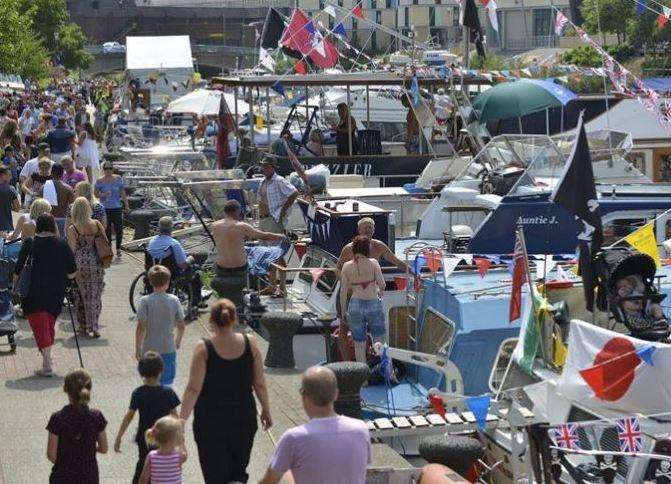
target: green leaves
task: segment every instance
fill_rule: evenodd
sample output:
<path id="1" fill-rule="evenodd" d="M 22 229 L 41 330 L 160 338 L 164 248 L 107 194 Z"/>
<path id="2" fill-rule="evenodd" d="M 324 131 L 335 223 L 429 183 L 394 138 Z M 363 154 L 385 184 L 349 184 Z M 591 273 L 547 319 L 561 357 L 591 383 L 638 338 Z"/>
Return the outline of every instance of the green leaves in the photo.
<path id="1" fill-rule="evenodd" d="M 86 38 L 80 26 L 74 23 L 70 23 L 61 26 L 58 31 L 58 34 L 55 45 L 58 59 L 62 65 L 69 69 L 73 69 L 80 68 L 84 69 L 88 67 L 94 58 L 83 49 L 86 42 Z"/>
<path id="2" fill-rule="evenodd" d="M 22 2 L 18 0 L 0 0 L 0 17 L 3 21 L 3 27 L 0 31 L 0 71 L 15 74 L 19 74 L 23 77 L 41 78 L 48 73 L 48 52 L 44 47 L 41 40 L 32 30 L 32 23 L 30 17 L 24 13 Z"/>

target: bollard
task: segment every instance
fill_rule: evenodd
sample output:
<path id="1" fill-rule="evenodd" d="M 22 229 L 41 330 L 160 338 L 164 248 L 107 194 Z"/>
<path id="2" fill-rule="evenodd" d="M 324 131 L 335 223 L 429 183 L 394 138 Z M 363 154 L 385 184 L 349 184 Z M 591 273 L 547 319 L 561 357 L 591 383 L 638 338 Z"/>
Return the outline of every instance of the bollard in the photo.
<path id="1" fill-rule="evenodd" d="M 269 336 L 268 340 L 269 346 L 266 355 L 264 363 L 266 367 L 277 368 L 295 368 L 295 362 L 293 348 L 293 337 L 295 333 L 303 324 L 303 319 L 301 315 L 292 313 L 266 313 L 261 317 L 260 322 L 267 331 Z"/>
<path id="2" fill-rule="evenodd" d="M 484 455 L 484 450 L 482 445 L 477 439 L 466 436 L 445 434 L 426 437 L 421 440 L 419 447 L 420 456 L 430 463 L 435 463 L 444 465 L 452 469 L 459 474 L 463 476 L 470 470 L 475 461 Z"/>
<path id="3" fill-rule="evenodd" d="M 338 387 L 338 398 L 335 404 L 335 411 L 340 414 L 354 418 L 361 419 L 361 405 L 360 390 L 362 386 L 368 379 L 370 371 L 365 363 L 345 361 L 326 364 L 336 375 Z"/>

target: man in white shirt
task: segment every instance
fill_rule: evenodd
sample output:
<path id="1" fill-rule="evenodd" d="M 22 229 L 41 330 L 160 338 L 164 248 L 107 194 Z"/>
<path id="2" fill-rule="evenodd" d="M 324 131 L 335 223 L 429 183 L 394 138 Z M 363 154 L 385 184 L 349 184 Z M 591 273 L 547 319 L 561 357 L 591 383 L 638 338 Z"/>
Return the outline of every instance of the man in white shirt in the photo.
<path id="1" fill-rule="evenodd" d="M 21 186 L 24 181 L 31 177 L 32 174 L 39 171 L 38 165 L 41 158 L 45 157 L 51 159 L 51 153 L 49 145 L 43 142 L 38 145 L 38 156 L 27 161 L 24 165 L 19 175 L 19 182 Z M 26 194 L 25 203 L 26 207 L 29 207 L 33 198 Z M 53 166 L 53 161 L 50 162 Z"/>

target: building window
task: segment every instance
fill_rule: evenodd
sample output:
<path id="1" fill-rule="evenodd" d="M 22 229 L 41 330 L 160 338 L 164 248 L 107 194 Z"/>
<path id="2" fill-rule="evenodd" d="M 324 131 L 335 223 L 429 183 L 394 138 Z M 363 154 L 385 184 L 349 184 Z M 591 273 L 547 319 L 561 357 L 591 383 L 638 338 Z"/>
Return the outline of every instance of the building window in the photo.
<path id="1" fill-rule="evenodd" d="M 370 8 L 374 10 L 377 9 L 377 0 L 371 0 L 371 4 Z"/>
<path id="2" fill-rule="evenodd" d="M 375 29 L 372 33 L 371 38 L 371 48 L 372 52 L 376 52 L 377 50 L 377 38 L 376 31 Z"/>
<path id="3" fill-rule="evenodd" d="M 338 0 L 338 6 L 343 7 L 343 0 Z"/>
<path id="4" fill-rule="evenodd" d="M 319 0 L 319 9 L 320 11 L 324 9 L 324 2 L 323 0 Z"/>
<path id="5" fill-rule="evenodd" d="M 435 16 L 435 7 L 429 7 L 429 26 L 433 27 L 434 26 L 436 25 Z"/>
<path id="6" fill-rule="evenodd" d="M 381 24 L 382 21 L 381 16 L 381 11 L 377 10 L 379 11 L 376 11 L 376 23 Z"/>
<path id="7" fill-rule="evenodd" d="M 98 10 L 99 8 L 99 1 L 97 0 L 93 0 L 91 3 L 91 8 L 94 10 Z"/>
<path id="8" fill-rule="evenodd" d="M 356 19 L 352 19 L 352 30 L 356 32 L 358 29 L 358 23 Z"/>
<path id="9" fill-rule="evenodd" d="M 547 8 L 542 9 L 534 9 L 533 22 L 534 36 L 545 36 L 550 35 L 551 19 L 551 9 Z"/>
<path id="10" fill-rule="evenodd" d="M 409 19 L 409 7 L 404 7 L 404 25 L 405 27 L 409 27 L 410 24 Z"/>
<path id="11" fill-rule="evenodd" d="M 388 9 L 392 8 L 392 0 L 386 0 L 386 8 Z"/>
<path id="12" fill-rule="evenodd" d="M 456 27 L 457 26 L 459 26 L 460 12 L 460 11 L 459 7 L 453 7 L 452 12 L 452 25 Z"/>
<path id="13" fill-rule="evenodd" d="M 418 0 L 412 0 L 413 5 L 418 5 Z"/>

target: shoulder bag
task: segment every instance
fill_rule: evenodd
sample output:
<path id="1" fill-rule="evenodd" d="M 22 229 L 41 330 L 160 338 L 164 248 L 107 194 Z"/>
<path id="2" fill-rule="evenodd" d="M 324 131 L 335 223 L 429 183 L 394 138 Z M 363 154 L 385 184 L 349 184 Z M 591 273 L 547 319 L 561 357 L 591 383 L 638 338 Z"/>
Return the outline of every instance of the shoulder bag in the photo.
<path id="1" fill-rule="evenodd" d="M 94 238 L 94 244 L 97 255 L 102 267 L 106 269 L 110 267 L 113 259 L 113 252 L 110 244 L 101 228 L 101 227 L 98 223 L 98 231 Z"/>
<path id="2" fill-rule="evenodd" d="M 25 299 L 28 295 L 32 275 L 33 263 L 33 252 L 34 246 L 31 246 L 30 253 L 27 258 L 23 267 L 20 272 L 17 280 L 14 286 L 14 294 L 21 299 Z"/>

